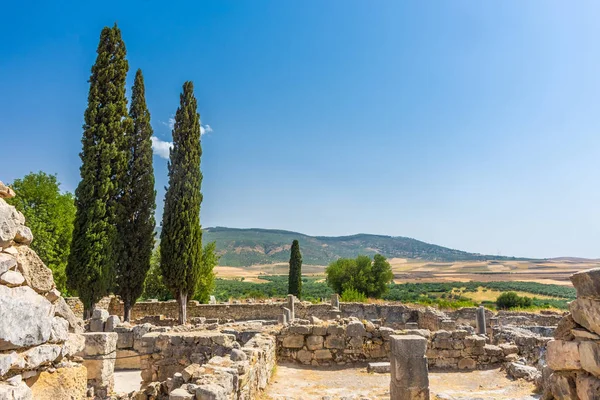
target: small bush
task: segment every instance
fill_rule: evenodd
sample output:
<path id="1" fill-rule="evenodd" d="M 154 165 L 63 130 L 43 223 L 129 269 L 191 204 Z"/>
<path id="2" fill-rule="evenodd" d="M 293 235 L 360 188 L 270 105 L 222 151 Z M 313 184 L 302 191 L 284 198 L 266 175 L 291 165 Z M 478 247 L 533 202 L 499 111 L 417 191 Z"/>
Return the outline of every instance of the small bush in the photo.
<path id="1" fill-rule="evenodd" d="M 362 293 L 354 289 L 347 289 L 345 290 L 344 290 L 341 296 L 341 301 L 346 302 L 359 302 L 363 303 L 367 302 L 367 296 Z"/>
<path id="2" fill-rule="evenodd" d="M 497 298 L 496 302 L 498 309 L 502 309 L 523 308 L 527 308 L 533 306 L 533 302 L 532 298 L 519 296 L 516 292 L 507 292 L 502 294 Z"/>

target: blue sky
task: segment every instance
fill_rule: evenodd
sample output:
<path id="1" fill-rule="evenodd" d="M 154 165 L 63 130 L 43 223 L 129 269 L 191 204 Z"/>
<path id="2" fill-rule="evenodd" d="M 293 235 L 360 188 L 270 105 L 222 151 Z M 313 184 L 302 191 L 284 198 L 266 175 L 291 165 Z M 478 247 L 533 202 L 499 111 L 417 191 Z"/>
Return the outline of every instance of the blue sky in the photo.
<path id="1" fill-rule="evenodd" d="M 449 2 L 369 1 L 150 1 L 60 2 L 14 2 L 4 5 L 0 49 L 0 179 L 7 182 L 38 169 L 57 174 L 65 190 L 74 191 L 79 179 L 79 150 L 90 73 L 101 28 L 117 21 L 127 46 L 129 64 L 128 95 L 136 68 L 145 72 L 147 99 L 157 140 L 170 141 L 169 119 L 175 114 L 183 81 L 194 80 L 203 125 L 213 130 L 203 135 L 203 226 L 280 228 L 321 235 L 338 235 L 362 232 L 407 236 L 453 248 L 484 253 L 538 257 L 569 256 L 600 257 L 600 23 L 600 4 L 593 2 L 533 1 L 453 1 Z M 166 183 L 166 159 L 154 156 L 159 208 Z"/>

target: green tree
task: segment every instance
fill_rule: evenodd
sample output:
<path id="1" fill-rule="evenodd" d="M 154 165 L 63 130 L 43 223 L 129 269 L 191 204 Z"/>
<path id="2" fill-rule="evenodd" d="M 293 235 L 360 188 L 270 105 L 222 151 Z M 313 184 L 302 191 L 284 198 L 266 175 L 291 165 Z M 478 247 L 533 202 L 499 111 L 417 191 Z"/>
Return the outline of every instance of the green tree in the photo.
<path id="1" fill-rule="evenodd" d="M 215 266 L 219 263 L 219 257 L 216 252 L 216 242 L 210 242 L 204 246 L 202 253 L 202 259 L 199 283 L 194 296 L 194 299 L 202 303 L 208 303 L 210 296 L 213 292 L 215 287 L 215 275 L 213 271 Z"/>
<path id="2" fill-rule="evenodd" d="M 288 294 L 292 294 L 297 297 L 301 299 L 302 289 L 301 269 L 302 263 L 302 258 L 301 254 L 298 240 L 293 240 L 291 248 L 289 264 L 288 292 Z"/>
<path id="3" fill-rule="evenodd" d="M 31 247 L 39 256 L 44 263 L 52 270 L 55 282 L 61 293 L 67 294 L 65 271 L 70 250 L 73 228 L 73 221 L 75 217 L 75 207 L 73 195 L 69 192 L 61 193 L 60 184 L 55 175 L 50 175 L 41 171 L 37 173 L 31 173 L 20 179 L 16 179 L 11 185 L 17 194 L 15 198 L 6 201 L 13 205 L 25 216 L 27 225 L 32 231 L 34 238 Z"/>
<path id="4" fill-rule="evenodd" d="M 393 275 L 390 265 L 384 257 L 380 255 L 375 255 L 374 260 L 367 256 L 360 255 L 355 259 L 346 259 L 342 258 L 330 264 L 326 270 L 327 277 L 326 279 L 327 283 L 336 293 L 341 294 L 348 290 L 356 291 L 372 298 L 379 298 L 386 293 L 389 283 L 393 280 Z"/>
<path id="5" fill-rule="evenodd" d="M 505 292 L 500 295 L 496 300 L 497 309 L 527 308 L 533 306 L 533 301 L 530 297 L 520 296 L 515 292 Z"/>
<path id="6" fill-rule="evenodd" d="M 160 252 L 160 246 L 153 251 L 150 263 L 150 268 L 146 276 L 144 284 L 144 291 L 142 295 L 143 299 L 156 299 L 160 301 L 172 300 L 173 297 L 170 291 L 163 282 L 160 266 L 160 261 L 161 257 Z"/>
<path id="7" fill-rule="evenodd" d="M 121 214 L 117 225 L 119 237 L 118 244 L 119 255 L 116 262 L 116 268 L 115 293 L 119 295 L 124 304 L 124 321 L 130 321 L 131 308 L 142 293 L 146 274 L 150 266 L 150 260 L 154 243 L 154 232 L 155 224 L 154 213 L 155 207 L 154 172 L 152 162 L 153 157 L 151 139 L 153 132 L 150 122 L 150 114 L 146 105 L 144 80 L 142 71 L 138 68 L 132 90 L 132 100 L 129 114 L 133 122 L 131 131 L 126 137 L 127 170 L 122 184 L 123 192 L 120 202 L 120 210 Z"/>
<path id="8" fill-rule="evenodd" d="M 75 219 L 71 250 L 66 271 L 68 287 L 76 291 L 84 305 L 87 316 L 98 300 L 109 292 L 114 282 L 118 239 L 117 225 L 120 212 L 119 200 L 122 195 L 121 185 L 127 165 L 124 140 L 131 124 L 128 116 L 125 84 L 128 67 L 125 45 L 121 37 L 121 33 L 116 25 L 111 28 L 105 27 L 101 32 L 96 61 L 91 70 L 88 104 L 84 117 L 81 159 L 82 163 L 80 170 L 81 180 L 75 192 L 77 210 Z"/>
<path id="9" fill-rule="evenodd" d="M 183 92 L 180 96 L 180 105 L 176 113 L 173 131 L 173 146 L 170 151 L 170 160 L 168 164 L 169 185 L 166 191 L 161 234 L 161 269 L 164 283 L 171 291 L 179 304 L 179 322 L 184 325 L 187 320 L 187 304 L 189 296 L 193 296 L 199 283 L 202 269 L 202 234 L 200 222 L 200 208 L 202 200 L 201 188 L 202 176 L 200 165 L 202 151 L 200 139 L 200 116 L 197 111 L 197 102 L 193 92 L 193 83 L 189 81 L 183 84 Z"/>

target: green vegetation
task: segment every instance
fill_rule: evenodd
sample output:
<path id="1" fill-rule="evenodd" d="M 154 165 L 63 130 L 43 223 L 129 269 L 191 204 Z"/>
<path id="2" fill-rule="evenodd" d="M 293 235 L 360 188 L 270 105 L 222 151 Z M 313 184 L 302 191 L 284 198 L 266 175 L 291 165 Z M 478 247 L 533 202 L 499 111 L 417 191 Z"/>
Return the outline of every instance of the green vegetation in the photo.
<path id="1" fill-rule="evenodd" d="M 344 302 L 363 302 L 361 303 L 367 302 L 368 299 L 367 296 L 357 290 L 353 289 L 349 288 L 351 289 L 345 289 L 342 293 L 340 297 L 340 300 Z"/>
<path id="2" fill-rule="evenodd" d="M 156 299 L 160 301 L 164 301 L 173 299 L 172 294 L 163 282 L 160 266 L 160 261 L 161 257 L 160 252 L 160 247 L 157 247 L 152 254 L 150 262 L 150 267 L 146 276 L 144 284 L 144 289 L 141 298 L 145 300 L 150 299 Z"/>
<path id="3" fill-rule="evenodd" d="M 300 251 L 299 244 L 298 240 L 294 240 L 291 247 L 289 266 L 288 289 L 288 294 L 292 294 L 298 298 L 301 298 L 302 290 L 302 279 L 301 275 L 302 257 Z"/>
<path id="4" fill-rule="evenodd" d="M 76 213 L 70 254 L 66 270 L 68 287 L 77 293 L 84 305 L 87 315 L 98 300 L 108 294 L 114 282 L 118 237 L 117 227 L 119 212 L 118 202 L 123 192 L 121 186 L 124 173 L 127 167 L 127 156 L 123 150 L 125 137 L 130 128 L 131 121 L 128 115 L 125 84 L 128 67 L 125 45 L 121 37 L 121 33 L 116 25 L 112 28 L 106 27 L 102 30 L 98 47 L 96 61 L 91 70 L 88 104 L 84 117 L 83 148 L 80 154 L 82 165 L 80 169 L 81 180 L 76 190 Z"/>
<path id="5" fill-rule="evenodd" d="M 132 91 L 132 99 L 130 111 L 130 116 L 133 122 L 131 131 L 126 137 L 127 170 L 124 175 L 122 196 L 119 202 L 120 208 L 120 217 L 118 223 L 118 255 L 116 265 L 115 294 L 119 295 L 124 304 L 124 321 L 129 321 L 131 308 L 142 293 L 146 274 L 150 266 L 150 259 L 154 245 L 154 232 L 155 224 L 154 213 L 155 207 L 154 172 L 152 162 L 153 157 L 151 139 L 153 132 L 150 122 L 150 114 L 146 105 L 144 80 L 141 70 L 138 69 Z"/>
<path id="6" fill-rule="evenodd" d="M 13 205 L 25 216 L 27 225 L 32 231 L 34 238 L 31 247 L 52 271 L 57 287 L 64 295 L 68 294 L 66 283 L 66 275 L 65 271 L 69 255 L 72 237 L 73 225 L 76 210 L 73 195 L 67 192 L 61 194 L 60 185 L 55 175 L 51 175 L 41 172 L 31 173 L 20 179 L 16 179 L 11 185 L 18 195 L 12 199 L 7 199 L 8 203 Z"/>
<path id="7" fill-rule="evenodd" d="M 313 237 L 290 231 L 262 229 L 240 229 L 217 227 L 205 229 L 204 236 L 207 241 L 217 241 L 217 251 L 221 256 L 220 265 L 233 266 L 235 267 L 287 262 L 289 258 L 285 247 L 296 238 L 302 242 L 302 253 L 304 265 L 327 265 L 340 258 L 354 258 L 361 254 L 370 256 L 380 254 L 387 258 L 398 257 L 436 261 L 501 260 L 516 260 L 514 258 L 476 254 L 447 248 L 404 237 L 395 237 L 379 235 L 361 234 L 339 237 Z"/>
<path id="8" fill-rule="evenodd" d="M 388 284 L 388 291 L 382 298 L 383 300 L 435 306 L 444 309 L 455 309 L 463 307 L 473 307 L 481 304 L 461 295 L 456 293 L 454 289 L 459 289 L 469 292 L 475 292 L 481 287 L 493 290 L 509 291 L 516 290 L 532 294 L 532 304 L 527 308 L 534 309 L 554 308 L 567 309 L 569 301 L 575 298 L 575 289 L 568 287 L 527 282 L 447 282 L 445 283 L 424 283 Z M 287 294 L 287 276 L 264 276 L 265 283 L 244 282 L 243 278 L 234 280 L 217 279 L 214 294 L 219 301 L 250 298 L 258 299 L 273 298 L 284 298 Z M 310 301 L 318 301 L 322 299 L 328 299 L 334 292 L 320 277 L 304 277 L 303 281 L 303 299 Z M 538 299 L 534 296 L 535 294 L 562 293 L 555 299 Z M 496 308 L 495 302 L 482 302 L 485 306 L 492 309 Z M 365 301 L 354 297 L 349 292 L 345 295 L 353 301 Z"/>
<path id="9" fill-rule="evenodd" d="M 375 254 L 373 262 L 369 256 L 364 256 L 360 255 L 355 259 L 340 259 L 330 264 L 326 270 L 327 277 L 326 282 L 336 293 L 341 294 L 349 290 L 356 291 L 370 298 L 379 298 L 388 291 L 388 284 L 394 279 L 390 264 L 382 255 Z"/>
<path id="10" fill-rule="evenodd" d="M 502 309 L 504 310 L 518 308 L 528 308 L 532 306 L 533 302 L 532 298 L 519 296 L 516 292 L 504 292 L 497 298 L 496 303 L 498 309 Z"/>
<path id="11" fill-rule="evenodd" d="M 187 307 L 188 297 L 194 294 L 199 284 L 202 271 L 202 232 L 200 222 L 200 208 L 202 200 L 201 188 L 202 176 L 200 165 L 202 151 L 200 139 L 200 116 L 197 111 L 197 102 L 193 92 L 193 83 L 189 81 L 184 83 L 179 106 L 175 115 L 175 121 L 172 133 L 173 141 L 168 168 L 169 183 L 165 198 L 161 236 L 161 260 L 160 265 L 164 283 L 169 288 L 179 304 L 179 322 L 185 325 L 187 318 Z"/>

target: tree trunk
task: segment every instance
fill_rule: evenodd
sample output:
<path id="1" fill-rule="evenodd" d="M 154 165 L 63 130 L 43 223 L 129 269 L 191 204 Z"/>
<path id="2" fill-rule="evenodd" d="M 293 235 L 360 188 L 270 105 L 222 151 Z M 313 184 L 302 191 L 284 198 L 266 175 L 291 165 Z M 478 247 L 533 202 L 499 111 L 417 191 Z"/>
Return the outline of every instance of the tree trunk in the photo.
<path id="1" fill-rule="evenodd" d="M 93 311 L 95 308 L 95 303 L 90 303 L 92 304 L 88 307 L 87 308 L 84 303 L 84 314 L 83 315 L 84 319 L 90 319 L 92 316 Z"/>
<path id="2" fill-rule="evenodd" d="M 124 302 L 124 310 L 123 321 L 126 322 L 130 322 L 131 316 L 131 306 L 129 301 L 125 301 L 127 302 Z"/>
<path id="3" fill-rule="evenodd" d="M 178 301 L 179 305 L 179 322 L 181 325 L 185 325 L 187 321 L 187 300 L 188 294 L 183 292 L 180 292 Z"/>

